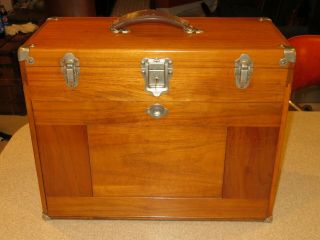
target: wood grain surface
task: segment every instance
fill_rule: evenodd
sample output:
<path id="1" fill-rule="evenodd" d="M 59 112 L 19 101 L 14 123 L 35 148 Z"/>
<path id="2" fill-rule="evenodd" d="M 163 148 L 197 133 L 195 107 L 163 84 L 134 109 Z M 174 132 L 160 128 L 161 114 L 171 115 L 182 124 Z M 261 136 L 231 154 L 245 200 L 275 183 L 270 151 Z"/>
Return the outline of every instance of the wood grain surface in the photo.
<path id="1" fill-rule="evenodd" d="M 223 198 L 268 199 L 270 193 L 273 174 L 273 170 L 278 142 L 279 128 L 272 128 L 234 127 L 228 128 L 224 177 Z"/>
<path id="2" fill-rule="evenodd" d="M 177 219 L 196 220 L 201 219 L 208 220 L 212 219 L 247 220 L 264 220 L 266 216 L 268 201 L 264 200 L 240 199 L 226 199 L 204 198 L 147 198 L 119 197 L 110 198 L 100 197 L 48 197 L 48 209 L 49 215 L 53 217 L 86 218 L 110 218 L 123 219 L 127 218 L 132 219 L 157 219 L 161 220 Z"/>
<path id="3" fill-rule="evenodd" d="M 286 139 L 287 116 L 288 114 L 289 102 L 291 91 L 291 85 L 290 83 L 286 89 L 286 91 L 284 97 L 284 103 L 282 111 L 281 121 L 281 125 L 279 133 L 279 141 L 278 141 L 276 154 L 274 167 L 273 172 L 272 187 L 271 185 L 270 197 L 268 213 L 269 216 L 271 216 L 275 202 L 280 179 L 283 162 L 285 149 L 284 147 Z M 293 78 L 292 71 L 289 75 L 289 77 Z"/>
<path id="4" fill-rule="evenodd" d="M 24 97 L 25 95 L 27 114 L 28 112 L 28 118 L 31 138 L 34 156 L 35 160 L 35 164 L 36 170 L 39 189 L 41 200 L 42 212 L 46 214 L 47 214 L 47 207 L 46 196 L 44 186 L 42 168 L 40 156 L 39 154 L 38 143 L 36 132 L 35 122 L 33 113 L 33 109 L 31 99 L 29 94 L 29 90 L 26 84 L 27 80 L 26 68 L 25 67 L 25 62 L 20 62 L 20 66 L 21 78 L 23 83 Z"/>
<path id="5" fill-rule="evenodd" d="M 235 60 L 243 53 L 247 53 L 253 58 L 256 67 L 274 67 L 279 68 L 279 61 L 283 56 L 283 49 L 280 44 L 288 44 L 286 39 L 281 35 L 271 21 L 262 21 L 258 18 L 187 18 L 192 25 L 203 30 L 203 34 L 188 34 L 175 27 L 161 24 L 149 23 L 139 24 L 130 26 L 131 34 L 115 34 L 108 30 L 115 18 L 59 18 L 59 21 L 47 21 L 42 29 L 32 36 L 26 43 L 36 45 L 30 51 L 30 55 L 35 59 L 35 63 L 29 67 L 46 66 L 59 66 L 60 58 L 67 52 L 73 52 L 80 60 L 81 65 L 90 67 L 105 66 L 113 67 L 122 63 L 126 67 L 135 65 L 140 62 L 143 57 L 172 57 L 176 63 L 183 63 L 189 67 L 193 67 L 206 65 L 233 68 Z"/>
<path id="6" fill-rule="evenodd" d="M 92 188 L 87 138 L 86 126 L 50 126 L 36 125 L 36 131 L 40 156 L 46 196 L 92 196 Z"/>
<path id="7" fill-rule="evenodd" d="M 36 123 L 49 125 L 53 123 L 57 125 L 75 125 L 98 124 L 150 122 L 158 122 L 169 125 L 196 125 L 217 127 L 218 126 L 280 126 L 281 118 L 282 103 L 217 103 L 195 102 L 164 102 L 160 101 L 148 102 L 96 102 L 89 100 L 85 102 L 49 102 L 33 101 L 33 112 Z M 144 111 L 155 103 L 160 103 L 169 110 L 168 114 L 164 117 L 160 119 L 153 119 Z"/>
<path id="8" fill-rule="evenodd" d="M 287 41 L 270 21 L 261 21 L 257 18 L 188 18 L 192 25 L 205 31 L 201 34 L 190 35 L 177 28 L 161 24 L 140 24 L 129 26 L 131 32 L 127 34 L 114 34 L 108 30 L 114 18 L 60 18 L 56 21 L 48 20 L 25 44 L 35 44 L 28 54 L 35 59 L 33 64 L 23 62 L 23 79 L 31 125 L 31 131 L 35 152 L 37 170 L 44 212 L 53 217 L 98 218 L 211 219 L 232 219 L 261 220 L 271 215 L 281 167 L 281 150 L 293 63 L 280 67 L 279 60 L 285 56 L 281 44 L 288 45 Z M 173 75 L 170 81 L 170 91 L 157 98 L 145 91 L 145 82 L 141 72 L 141 59 L 146 58 L 171 58 L 173 62 Z M 80 61 L 80 75 L 78 88 L 73 89 L 67 87 L 60 68 L 60 60 L 66 52 L 73 52 Z M 241 90 L 236 87 L 234 73 L 235 60 L 243 53 L 249 54 L 254 64 L 251 82 L 248 88 Z M 170 111 L 162 119 L 152 119 L 145 110 L 155 103 L 161 104 Z"/>
<path id="9" fill-rule="evenodd" d="M 92 176 L 93 192 L 94 196 L 149 197 L 153 196 L 162 197 L 221 197 L 226 136 L 226 128 L 210 128 L 203 126 L 187 126 L 177 125 L 169 126 L 158 121 L 147 123 L 99 125 L 88 125 L 88 131 Z"/>
<path id="10" fill-rule="evenodd" d="M 270 75 L 270 69 L 254 69 L 250 86 L 246 89 L 241 90 L 236 87 L 233 68 L 184 68 L 174 67 L 174 72 L 170 83 L 170 88 L 169 92 L 162 95 L 158 98 L 145 91 L 145 81 L 141 73 L 140 65 L 140 59 L 136 64 L 136 68 L 90 68 L 82 67 L 80 71 L 79 86 L 73 90 L 67 87 L 61 71 L 59 67 L 37 68 L 27 68 L 28 82 L 31 96 L 33 100 L 46 101 L 151 101 L 194 101 L 217 102 L 282 102 L 283 98 L 284 90 L 287 84 L 287 69 L 273 69 Z"/>

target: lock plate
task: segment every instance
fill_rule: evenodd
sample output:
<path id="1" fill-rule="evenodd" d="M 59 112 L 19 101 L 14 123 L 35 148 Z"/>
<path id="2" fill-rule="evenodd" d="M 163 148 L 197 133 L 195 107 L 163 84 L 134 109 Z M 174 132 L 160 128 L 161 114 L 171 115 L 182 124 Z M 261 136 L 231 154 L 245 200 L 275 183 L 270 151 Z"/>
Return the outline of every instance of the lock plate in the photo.
<path id="1" fill-rule="evenodd" d="M 168 113 L 168 109 L 167 109 L 163 106 L 161 104 L 155 103 L 157 104 L 154 104 L 147 109 L 146 112 L 148 114 L 153 118 L 157 119 L 161 118 L 167 114 Z"/>
<path id="2" fill-rule="evenodd" d="M 78 86 L 80 71 L 80 63 L 73 53 L 66 53 L 62 59 L 60 61 L 61 68 L 61 72 L 63 73 L 66 84 L 69 88 L 75 88 Z"/>
<path id="3" fill-rule="evenodd" d="M 141 71 L 143 75 L 145 82 L 145 89 L 147 92 L 151 92 L 154 96 L 158 97 L 159 96 L 163 93 L 168 91 L 169 89 L 169 81 L 172 76 L 173 73 L 172 60 L 168 58 L 144 58 L 141 62 Z"/>
<path id="4" fill-rule="evenodd" d="M 251 76 L 253 72 L 253 63 L 249 55 L 247 54 L 241 54 L 240 58 L 235 61 L 235 71 L 234 69 L 235 80 L 236 86 L 240 89 L 245 89 L 249 86 L 251 78 Z"/>

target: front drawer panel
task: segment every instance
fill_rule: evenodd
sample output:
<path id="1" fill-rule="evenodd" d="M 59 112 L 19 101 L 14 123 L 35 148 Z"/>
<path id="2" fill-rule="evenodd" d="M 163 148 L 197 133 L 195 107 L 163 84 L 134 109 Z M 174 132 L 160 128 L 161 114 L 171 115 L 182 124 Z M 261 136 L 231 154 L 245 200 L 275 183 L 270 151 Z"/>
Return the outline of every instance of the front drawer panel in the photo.
<path id="1" fill-rule="evenodd" d="M 277 103 L 218 103 L 196 102 L 170 102 L 160 103 L 169 110 L 168 114 L 164 117 L 155 121 L 170 125 L 175 125 L 179 124 L 188 125 L 219 126 L 279 126 L 281 121 L 281 113 L 283 104 L 281 102 Z M 38 124 L 50 124 L 63 125 L 67 124 L 71 125 L 92 124 L 126 123 L 149 122 L 156 122 L 146 113 L 146 109 L 156 102 L 94 102 L 89 100 L 85 102 L 51 102 L 33 101 L 34 120 Z"/>
<path id="2" fill-rule="evenodd" d="M 28 84 L 31 97 L 33 100 L 46 101 L 86 101 L 89 99 L 95 101 L 164 101 L 162 102 L 173 101 L 222 102 L 282 102 L 285 88 L 287 84 L 287 69 L 254 69 L 250 86 L 246 89 L 237 89 L 235 82 L 233 68 L 174 68 L 174 72 L 170 84 L 170 89 L 168 93 L 165 93 L 158 98 L 145 91 L 145 82 L 140 70 L 139 63 L 137 63 L 137 68 L 91 68 L 81 67 L 80 72 L 79 85 L 74 90 L 67 87 L 60 68 L 56 67 L 39 68 L 31 67 L 26 69 L 28 76 Z"/>
<path id="3" fill-rule="evenodd" d="M 225 154 L 226 134 L 226 128 L 208 128 L 204 126 L 168 126 L 155 121 L 151 123 L 147 123 L 98 125 L 88 125 L 88 134 L 91 164 L 93 191 L 93 196 L 142 197 L 221 197 Z"/>

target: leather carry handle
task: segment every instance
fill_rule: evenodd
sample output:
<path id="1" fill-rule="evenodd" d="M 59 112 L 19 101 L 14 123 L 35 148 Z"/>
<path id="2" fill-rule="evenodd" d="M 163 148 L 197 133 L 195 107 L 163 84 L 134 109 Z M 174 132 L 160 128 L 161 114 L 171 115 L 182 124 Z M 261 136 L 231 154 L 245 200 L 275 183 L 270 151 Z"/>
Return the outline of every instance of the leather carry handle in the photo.
<path id="1" fill-rule="evenodd" d="M 126 34 L 130 32 L 126 27 L 134 24 L 148 22 L 154 22 L 167 24 L 175 26 L 181 28 L 185 32 L 189 34 L 202 33 L 203 31 L 193 27 L 189 23 L 189 22 L 184 19 L 178 17 L 162 11 L 153 10 L 143 10 L 130 13 L 122 16 L 112 23 L 110 30 L 114 33 L 121 33 Z"/>

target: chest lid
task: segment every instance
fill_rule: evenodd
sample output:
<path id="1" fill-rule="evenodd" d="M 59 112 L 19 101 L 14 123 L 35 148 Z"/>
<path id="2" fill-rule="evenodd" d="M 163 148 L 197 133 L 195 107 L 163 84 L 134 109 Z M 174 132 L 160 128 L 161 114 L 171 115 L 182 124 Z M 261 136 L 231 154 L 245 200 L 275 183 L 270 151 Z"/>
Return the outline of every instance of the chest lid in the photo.
<path id="1" fill-rule="evenodd" d="M 207 18 L 201 17 L 181 19 L 167 14 L 152 10 L 144 10 L 126 15 L 118 19 L 110 17 L 102 18 L 67 17 L 48 19 L 43 25 L 20 49 L 19 60 L 27 60 L 27 67 L 60 66 L 61 58 L 67 53 L 73 53 L 80 62 L 82 67 L 102 67 L 121 68 L 136 67 L 140 65 L 142 60 L 146 58 L 168 58 L 174 61 L 175 66 L 188 67 L 199 67 L 203 68 L 210 67 L 228 67 L 233 68 L 236 60 L 243 54 L 247 54 L 254 63 L 254 67 L 273 68 L 290 68 L 290 62 L 294 62 L 294 49 L 287 46 L 286 40 L 270 20 L 263 18 Z"/>

